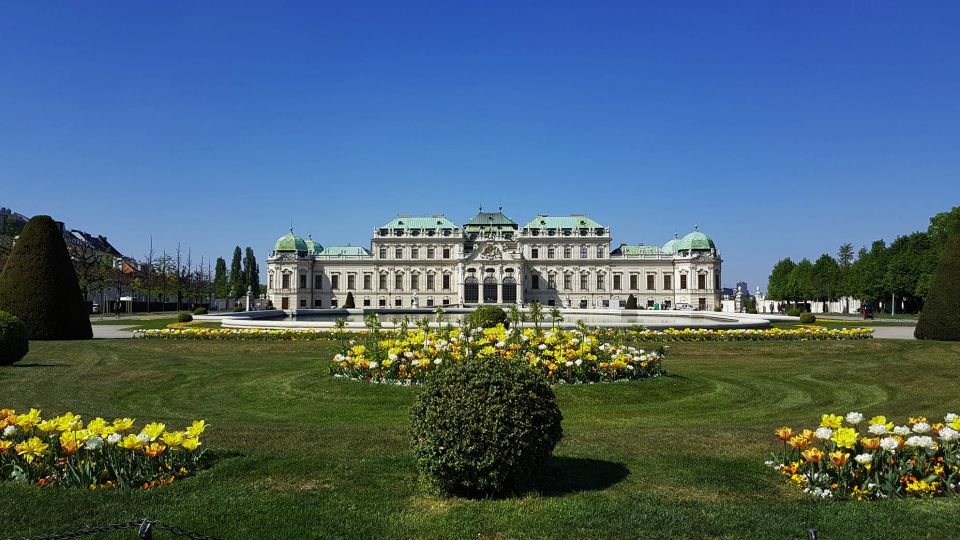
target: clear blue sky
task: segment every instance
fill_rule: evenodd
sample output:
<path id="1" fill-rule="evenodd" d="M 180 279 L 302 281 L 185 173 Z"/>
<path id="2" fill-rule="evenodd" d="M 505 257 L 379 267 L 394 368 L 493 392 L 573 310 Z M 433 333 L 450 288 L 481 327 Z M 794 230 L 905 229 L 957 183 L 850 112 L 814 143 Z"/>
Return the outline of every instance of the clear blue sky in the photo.
<path id="1" fill-rule="evenodd" d="M 954 2 L 397 2 L 44 2 L 0 1 L 0 204 L 27 214 L 50 213 L 73 227 L 107 235 L 125 254 L 142 256 L 151 234 L 158 249 L 189 245 L 195 255 L 229 257 L 234 244 L 253 246 L 261 260 L 290 224 L 326 245 L 368 245 L 372 229 L 397 214 L 444 213 L 461 224 L 478 209 L 500 206 L 518 222 L 538 213 L 586 212 L 611 228 L 616 242 L 661 243 L 698 225 L 717 241 L 725 260 L 724 285 L 743 279 L 764 286 L 771 265 L 782 256 L 814 257 L 847 241 L 859 245 L 926 227 L 929 216 L 960 203 L 960 3 Z"/>

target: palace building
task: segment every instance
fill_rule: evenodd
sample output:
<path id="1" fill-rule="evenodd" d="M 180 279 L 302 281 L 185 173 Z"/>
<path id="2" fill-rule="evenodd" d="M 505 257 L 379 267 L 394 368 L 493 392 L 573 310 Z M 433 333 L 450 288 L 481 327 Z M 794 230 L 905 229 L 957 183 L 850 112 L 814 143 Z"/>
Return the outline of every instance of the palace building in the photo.
<path id="1" fill-rule="evenodd" d="M 592 309 L 625 307 L 629 294 L 648 309 L 669 309 L 685 303 L 704 311 L 720 305 L 722 259 L 713 241 L 697 229 L 682 237 L 675 237 L 663 245 L 623 244 L 611 249 L 611 229 L 582 214 L 563 216 L 539 215 L 521 225 L 499 212 L 481 212 L 460 226 L 444 216 L 399 216 L 374 229 L 370 249 L 352 246 L 323 246 L 308 236 L 307 240 L 291 232 L 278 239 L 268 259 L 268 300 L 276 307 L 290 311 L 341 307 L 350 291 L 358 308 L 428 308 L 436 306 L 475 306 L 481 304 L 528 304 L 535 301 L 545 306 Z"/>

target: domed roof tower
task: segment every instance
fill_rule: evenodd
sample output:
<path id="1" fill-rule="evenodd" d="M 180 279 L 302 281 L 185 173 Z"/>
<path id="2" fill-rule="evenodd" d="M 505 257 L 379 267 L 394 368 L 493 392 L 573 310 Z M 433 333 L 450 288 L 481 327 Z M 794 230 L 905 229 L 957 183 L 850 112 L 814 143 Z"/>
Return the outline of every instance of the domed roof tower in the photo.
<path id="1" fill-rule="evenodd" d="M 288 233 L 277 240 L 274 247 L 274 254 L 285 253 L 296 253 L 302 255 L 307 254 L 308 250 L 307 243 L 300 237 L 294 234 L 292 227 Z"/>

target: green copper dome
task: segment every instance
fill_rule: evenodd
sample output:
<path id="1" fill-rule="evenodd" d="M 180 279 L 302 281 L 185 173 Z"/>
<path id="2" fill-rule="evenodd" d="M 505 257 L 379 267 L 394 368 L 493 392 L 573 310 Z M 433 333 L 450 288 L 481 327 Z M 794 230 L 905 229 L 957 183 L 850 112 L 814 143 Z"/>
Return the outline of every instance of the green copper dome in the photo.
<path id="1" fill-rule="evenodd" d="M 323 246 L 317 242 L 312 240 L 312 235 L 308 235 L 308 239 L 305 241 L 306 249 L 309 255 L 320 255 L 323 251 Z"/>
<path id="2" fill-rule="evenodd" d="M 704 250 L 708 251 L 716 248 L 715 244 L 711 238 L 700 232 L 695 226 L 695 230 L 681 239 L 673 246 L 676 251 L 685 250 Z"/>
<path id="3" fill-rule="evenodd" d="M 308 249 L 306 242 L 300 237 L 294 234 L 292 228 L 291 228 L 289 233 L 278 239 L 275 244 L 274 251 L 277 252 L 306 252 Z"/>
<path id="4" fill-rule="evenodd" d="M 662 246 L 661 251 L 665 253 L 676 253 L 676 245 L 680 240 L 675 233 L 675 237 Z"/>

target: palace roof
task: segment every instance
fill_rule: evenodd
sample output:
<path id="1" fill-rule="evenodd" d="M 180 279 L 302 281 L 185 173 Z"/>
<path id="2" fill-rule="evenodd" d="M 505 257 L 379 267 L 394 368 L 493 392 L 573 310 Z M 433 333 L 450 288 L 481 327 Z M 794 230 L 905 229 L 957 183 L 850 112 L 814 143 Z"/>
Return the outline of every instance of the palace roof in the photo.
<path id="1" fill-rule="evenodd" d="M 441 214 L 430 216 L 418 216 L 400 215 L 378 228 L 389 229 L 422 229 L 445 228 L 457 228 L 454 223 L 443 215 Z"/>
<path id="2" fill-rule="evenodd" d="M 590 228 L 605 228 L 604 226 L 595 221 L 583 214 L 572 214 L 568 216 L 552 216 L 540 214 L 526 224 L 523 228 L 528 228 L 532 229 L 539 228 L 573 229 Z"/>
<path id="3" fill-rule="evenodd" d="M 329 246 L 322 251 L 319 255 L 324 256 L 370 256 L 371 254 L 367 249 L 357 246 Z"/>
<path id="4" fill-rule="evenodd" d="M 628 256 L 649 255 L 656 255 L 662 253 L 662 252 L 658 246 L 641 244 L 634 245 L 622 244 L 620 246 L 612 251 L 610 255 L 624 255 Z"/>

